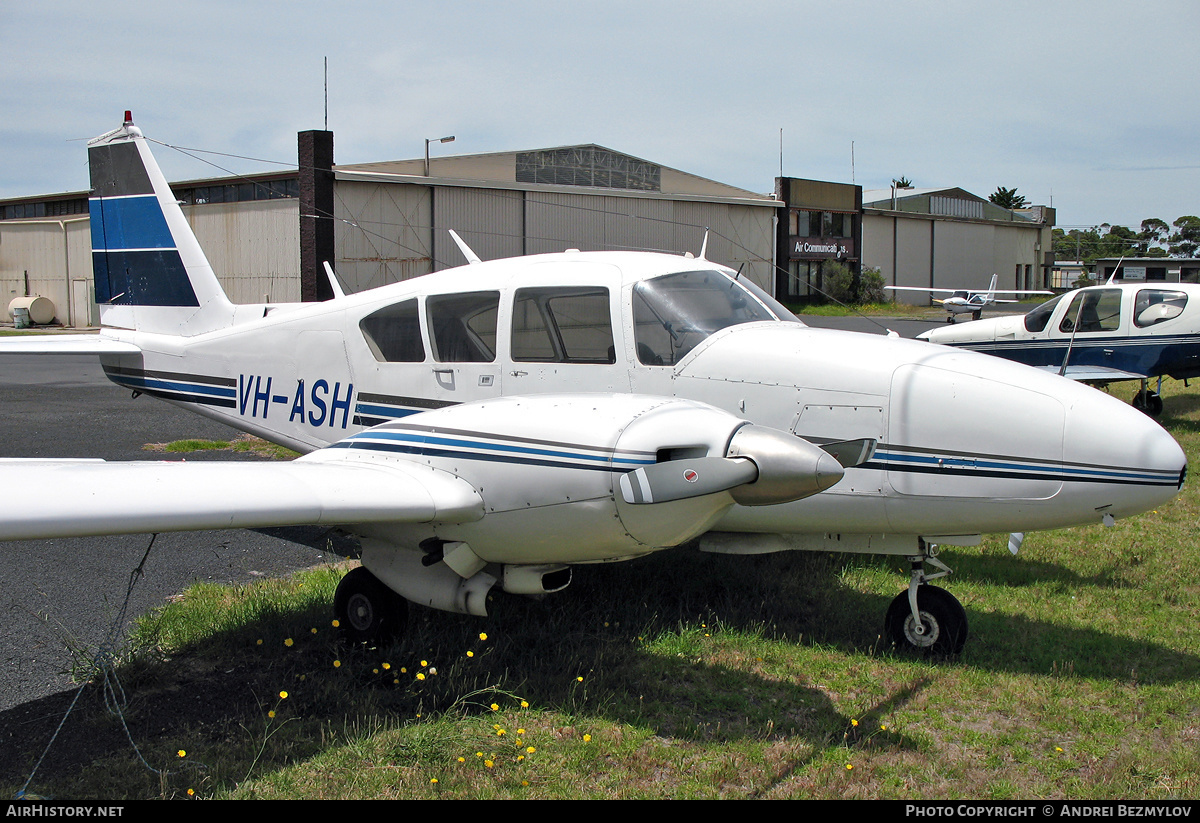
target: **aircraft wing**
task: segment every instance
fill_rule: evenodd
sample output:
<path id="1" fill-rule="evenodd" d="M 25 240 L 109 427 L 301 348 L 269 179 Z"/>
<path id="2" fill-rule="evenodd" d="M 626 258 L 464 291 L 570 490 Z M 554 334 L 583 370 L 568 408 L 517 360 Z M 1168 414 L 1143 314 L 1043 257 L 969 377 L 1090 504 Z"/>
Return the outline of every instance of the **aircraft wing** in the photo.
<path id="1" fill-rule="evenodd" d="M 88 333 L 68 334 L 34 334 L 7 336 L 0 339 L 0 354 L 136 354 L 141 352 L 140 348 L 134 344 L 95 334 Z"/>
<path id="2" fill-rule="evenodd" d="M 1102 383 L 1146 379 L 1148 375 L 1117 369 L 1100 366 L 1068 365 L 1063 376 L 1079 382 L 1091 382 Z M 1060 370 L 1060 366 L 1039 366 L 1036 368 L 1058 375 Z"/>
<path id="3" fill-rule="evenodd" d="M 4 508 L 0 515 L 0 540 L 294 525 L 351 524 L 379 522 L 470 522 L 483 516 L 482 502 L 472 486 L 448 473 L 415 464 L 393 462 L 384 464 L 305 462 L 242 462 L 145 461 L 110 463 L 100 460 L 0 459 L 0 483 L 5 489 Z"/>
<path id="4" fill-rule="evenodd" d="M 889 286 L 884 286 L 884 290 L 908 291 L 912 291 L 932 294 L 933 293 L 941 293 L 952 294 L 956 291 L 963 291 L 960 289 L 935 288 L 927 287 L 911 287 Z"/>

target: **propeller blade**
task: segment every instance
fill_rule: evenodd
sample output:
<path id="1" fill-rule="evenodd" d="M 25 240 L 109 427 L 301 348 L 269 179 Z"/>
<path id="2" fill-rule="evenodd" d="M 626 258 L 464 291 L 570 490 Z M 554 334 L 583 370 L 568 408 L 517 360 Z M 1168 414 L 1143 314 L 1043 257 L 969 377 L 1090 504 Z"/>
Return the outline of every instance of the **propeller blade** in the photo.
<path id="1" fill-rule="evenodd" d="M 750 460 L 709 456 L 695 459 L 673 460 L 637 469 L 621 476 L 619 482 L 623 499 L 629 504 L 650 504 L 667 502 L 712 494 L 752 482 L 758 478 L 758 469 Z"/>
<path id="2" fill-rule="evenodd" d="M 819 447 L 836 459 L 843 468 L 855 467 L 869 461 L 874 454 L 877 443 L 876 439 L 868 438 L 827 443 Z"/>

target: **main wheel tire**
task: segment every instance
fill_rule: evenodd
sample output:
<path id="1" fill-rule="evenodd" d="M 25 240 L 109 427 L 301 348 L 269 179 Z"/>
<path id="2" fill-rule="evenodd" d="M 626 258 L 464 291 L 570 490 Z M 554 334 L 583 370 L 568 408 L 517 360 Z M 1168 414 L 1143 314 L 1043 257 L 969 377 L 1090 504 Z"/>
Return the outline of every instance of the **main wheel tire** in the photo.
<path id="1" fill-rule="evenodd" d="M 1134 396 L 1132 400 L 1133 407 L 1143 412 L 1152 417 L 1157 417 L 1162 414 L 1163 406 L 1163 402 L 1161 396 L 1155 392 L 1149 391 L 1144 392 L 1138 391 Z"/>
<path id="2" fill-rule="evenodd" d="M 388 588 L 364 567 L 357 567 L 344 576 L 335 593 L 334 609 L 341 634 L 346 640 L 356 643 L 384 643 L 401 635 L 407 622 L 407 601 Z"/>
<path id="3" fill-rule="evenodd" d="M 907 590 L 894 599 L 889 607 L 885 620 L 885 636 L 889 638 L 896 648 L 917 651 L 930 656 L 946 656 L 960 654 L 965 644 L 968 633 L 966 613 L 959 601 L 944 589 L 929 585 L 921 585 L 917 591 L 918 608 L 924 631 L 919 633 L 910 607 Z"/>

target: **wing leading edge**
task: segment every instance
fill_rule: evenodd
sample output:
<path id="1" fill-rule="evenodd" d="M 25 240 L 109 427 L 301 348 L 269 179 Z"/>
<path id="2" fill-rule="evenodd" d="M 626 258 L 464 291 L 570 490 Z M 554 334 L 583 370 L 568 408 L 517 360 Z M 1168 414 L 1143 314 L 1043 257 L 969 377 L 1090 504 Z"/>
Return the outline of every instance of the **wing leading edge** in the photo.
<path id="1" fill-rule="evenodd" d="M 482 500 L 470 484 L 443 471 L 404 463 L 374 464 L 299 460 L 280 463 L 156 461 L 112 463 L 101 461 L 0 459 L 0 478 L 4 478 L 6 515 L 0 519 L 0 541 L 96 535 L 296 525 L 323 525 L 392 522 L 470 522 L 483 516 Z"/>

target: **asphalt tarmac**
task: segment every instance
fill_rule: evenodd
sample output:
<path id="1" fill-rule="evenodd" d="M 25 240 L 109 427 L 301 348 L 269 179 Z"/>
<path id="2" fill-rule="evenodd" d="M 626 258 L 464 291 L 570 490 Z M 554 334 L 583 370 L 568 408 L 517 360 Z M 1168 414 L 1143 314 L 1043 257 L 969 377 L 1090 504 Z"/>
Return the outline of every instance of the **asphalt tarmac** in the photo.
<path id="1" fill-rule="evenodd" d="M 0 693 L 0 715 L 75 687 L 69 673 L 81 660 L 91 659 L 120 616 L 132 573 L 147 557 L 116 636 L 123 636 L 133 618 L 162 605 L 196 580 L 235 584 L 266 576 L 281 575 L 346 556 L 354 550 L 353 542 L 315 527 L 160 534 L 147 555 L 151 535 L 139 535 L 0 543 L 0 658 L 3 662 Z M 105 378 L 94 356 L 0 356 L 0 458 L 102 458 L 108 460 L 155 460 L 165 456 L 145 449 L 145 445 L 192 438 L 228 441 L 239 433 L 232 428 L 146 396 L 135 399 Z M 938 320 L 805 317 L 809 325 L 883 334 L 890 329 L 907 338 L 939 324 Z M 199 452 L 186 455 L 189 460 L 247 459 L 229 452 Z M 0 486 L 0 502 L 4 484 L 19 482 L 19 471 L 6 472 Z"/>
<path id="2" fill-rule="evenodd" d="M 122 536 L 0 543 L 0 659 L 2 663 L 0 713 L 73 687 L 68 671 L 82 658 L 89 659 L 109 633 L 123 605 L 132 573 L 147 553 L 151 535 Z M 138 399 L 106 380 L 94 356 L 0 356 L 0 457 L 44 458 L 99 457 L 108 460 L 151 460 L 171 457 L 143 449 L 145 445 L 191 438 L 230 440 L 238 431 L 144 395 Z M 340 538 L 330 547 L 327 530 L 312 527 L 255 531 L 241 530 L 160 534 L 153 544 L 132 594 L 124 623 L 125 630 L 134 617 L 159 606 L 194 582 L 243 583 L 260 577 L 281 575 L 336 559 L 354 547 Z M 203 452 L 186 455 L 187 459 L 247 459 L 229 452 Z M 19 482 L 19 471 L 6 471 L 0 485 L 0 506 L 5 484 Z"/>

